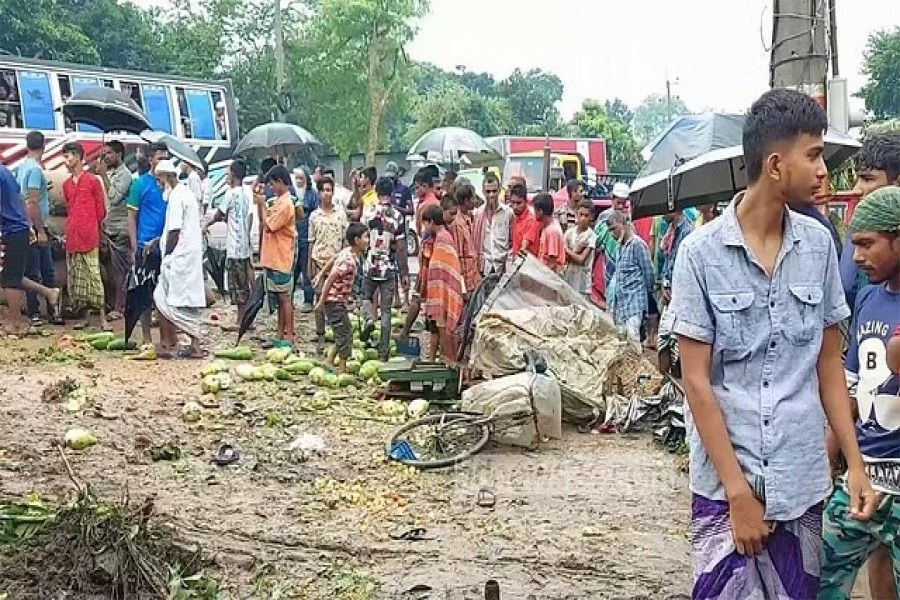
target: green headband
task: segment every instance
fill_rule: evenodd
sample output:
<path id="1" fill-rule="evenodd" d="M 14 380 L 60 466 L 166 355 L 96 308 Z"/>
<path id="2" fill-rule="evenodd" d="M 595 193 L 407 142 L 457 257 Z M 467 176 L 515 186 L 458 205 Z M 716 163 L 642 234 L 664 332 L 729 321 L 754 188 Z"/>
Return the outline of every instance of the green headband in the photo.
<path id="1" fill-rule="evenodd" d="M 854 211 L 850 226 L 850 231 L 855 233 L 864 231 L 875 232 L 900 232 L 900 187 L 894 186 L 887 186 L 873 192 L 860 202 Z"/>

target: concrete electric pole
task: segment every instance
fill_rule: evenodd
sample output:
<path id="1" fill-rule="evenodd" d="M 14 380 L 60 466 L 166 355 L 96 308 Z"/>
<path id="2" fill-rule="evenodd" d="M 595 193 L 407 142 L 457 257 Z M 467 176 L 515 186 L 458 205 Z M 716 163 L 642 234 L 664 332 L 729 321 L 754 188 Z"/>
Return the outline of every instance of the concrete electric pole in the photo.
<path id="1" fill-rule="evenodd" d="M 276 71 L 276 97 L 277 117 L 275 120 L 280 122 L 284 120 L 284 112 L 282 107 L 283 99 L 283 87 L 285 75 L 284 30 L 282 20 L 282 15 L 281 0 L 274 0 L 274 20 L 273 27 L 275 31 L 275 49 Z"/>
<path id="2" fill-rule="evenodd" d="M 825 107 L 826 85 L 829 63 L 829 50 L 826 32 L 828 21 L 828 12 L 833 13 L 834 0 L 827 4 L 822 0 L 774 0 L 772 47 L 770 57 L 770 87 L 795 89 L 810 94 Z"/>

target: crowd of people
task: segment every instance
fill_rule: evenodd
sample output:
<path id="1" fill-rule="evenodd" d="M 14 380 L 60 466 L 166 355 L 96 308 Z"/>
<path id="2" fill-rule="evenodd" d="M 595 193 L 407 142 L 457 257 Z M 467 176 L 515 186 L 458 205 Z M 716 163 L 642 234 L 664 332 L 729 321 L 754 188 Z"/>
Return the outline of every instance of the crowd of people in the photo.
<path id="1" fill-rule="evenodd" d="M 484 277 L 503 273 L 523 253 L 528 253 L 603 311 L 623 330 L 636 351 L 656 346 L 662 371 L 683 380 L 688 404 L 695 598 L 848 598 L 857 573 L 868 560 L 873 598 L 895 597 L 900 571 L 900 385 L 900 134 L 868 136 L 856 158 L 858 203 L 844 239 L 818 203 L 827 173 L 823 158 L 826 115 L 811 97 L 778 89 L 763 95 L 750 109 L 743 132 L 748 185 L 721 213 L 713 203 L 648 219 L 630 219 L 627 186 L 616 185 L 611 206 L 597 214 L 578 180 L 567 183 L 568 201 L 559 207 L 545 192 L 530 198 L 520 176 L 505 181 L 486 171 L 480 192 L 468 181 L 427 166 L 417 171 L 409 188 L 392 162 L 380 176 L 373 166 L 354 173 L 348 190 L 321 168 L 291 170 L 271 159 L 264 162 L 250 194 L 244 186 L 248 165 L 236 159 L 229 166 L 229 189 L 211 221 L 226 221 L 226 269 L 230 294 L 241 322 L 254 286 L 253 214 L 258 224 L 263 287 L 278 324 L 271 346 L 295 346 L 294 295 L 300 293 L 300 312 L 314 313 L 317 350 L 324 352 L 327 324 L 334 334 L 333 367 L 342 372 L 352 352 L 352 316 L 360 309 L 364 342 L 380 327 L 378 353 L 386 360 L 391 347 L 391 307 L 404 307 L 407 318 L 397 341 L 406 342 L 421 312 L 430 336 L 426 356 L 453 364 L 461 358 L 457 333 L 466 303 Z M 67 288 L 70 302 L 97 310 L 101 328 L 123 308 L 125 286 L 151 282 L 160 332 L 153 356 L 203 357 L 200 314 L 206 303 L 204 281 L 204 165 L 173 164 L 164 145 L 154 144 L 139 158 L 137 179 L 124 168 L 122 145 L 110 140 L 93 174 L 85 169 L 81 146 L 71 142 L 62 149 L 70 176 L 65 182 Z M 55 287 L 48 244 L 48 184 L 40 168 L 43 137 L 35 131 L 27 139 L 30 156 L 14 175 L 0 165 L 0 231 L 4 248 L 1 280 L 13 320 L 23 314 L 40 321 L 39 299 L 43 297 L 49 322 L 60 323 L 61 290 Z M 411 281 L 406 236 L 410 228 L 422 239 L 418 277 Z M 141 318 L 144 343 L 152 344 L 150 308 Z M 191 341 L 179 348 L 179 333 Z M 839 327 L 849 323 L 844 341 Z"/>

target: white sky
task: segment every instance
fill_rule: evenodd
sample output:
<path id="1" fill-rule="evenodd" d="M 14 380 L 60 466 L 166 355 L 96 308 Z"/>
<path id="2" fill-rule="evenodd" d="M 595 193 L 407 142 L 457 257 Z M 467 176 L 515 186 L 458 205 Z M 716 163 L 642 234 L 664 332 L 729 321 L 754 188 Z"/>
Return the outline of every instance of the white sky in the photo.
<path id="1" fill-rule="evenodd" d="M 421 23 L 418 37 L 408 49 L 412 58 L 452 70 L 459 64 L 471 71 L 485 71 L 501 79 L 517 67 L 523 70 L 539 68 L 556 73 L 566 87 L 561 109 L 565 117 L 571 116 L 585 98 L 608 99 L 618 96 L 634 107 L 650 93 L 665 93 L 666 77 L 680 81 L 673 89 L 693 110 L 713 109 L 743 112 L 768 86 L 768 55 L 763 45 L 770 46 L 772 0 L 431 0 L 431 12 Z M 838 50 L 841 74 L 849 80 L 851 95 L 866 81 L 860 73 L 863 52 L 870 32 L 900 26 L 898 0 L 837 0 Z M 851 99 L 851 107 L 862 103 Z"/>

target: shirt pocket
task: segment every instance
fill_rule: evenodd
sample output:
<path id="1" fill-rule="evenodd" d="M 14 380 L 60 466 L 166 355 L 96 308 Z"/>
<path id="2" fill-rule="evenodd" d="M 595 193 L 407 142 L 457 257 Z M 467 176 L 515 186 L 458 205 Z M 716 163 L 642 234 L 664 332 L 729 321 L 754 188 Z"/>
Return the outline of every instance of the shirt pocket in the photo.
<path id="1" fill-rule="evenodd" d="M 786 323 L 784 323 L 784 331 L 789 341 L 794 345 L 803 346 L 808 345 L 814 338 L 818 330 L 822 329 L 823 323 L 822 312 L 823 290 L 821 285 L 813 284 L 794 284 L 789 286 L 789 292 L 786 310 Z"/>
<path id="2" fill-rule="evenodd" d="M 751 308 L 754 301 L 754 293 L 750 291 L 735 291 L 737 292 L 710 293 L 709 298 L 715 319 L 715 333 L 716 337 L 715 344 L 724 349 L 740 349 L 744 344 L 744 329 L 749 325 Z"/>

